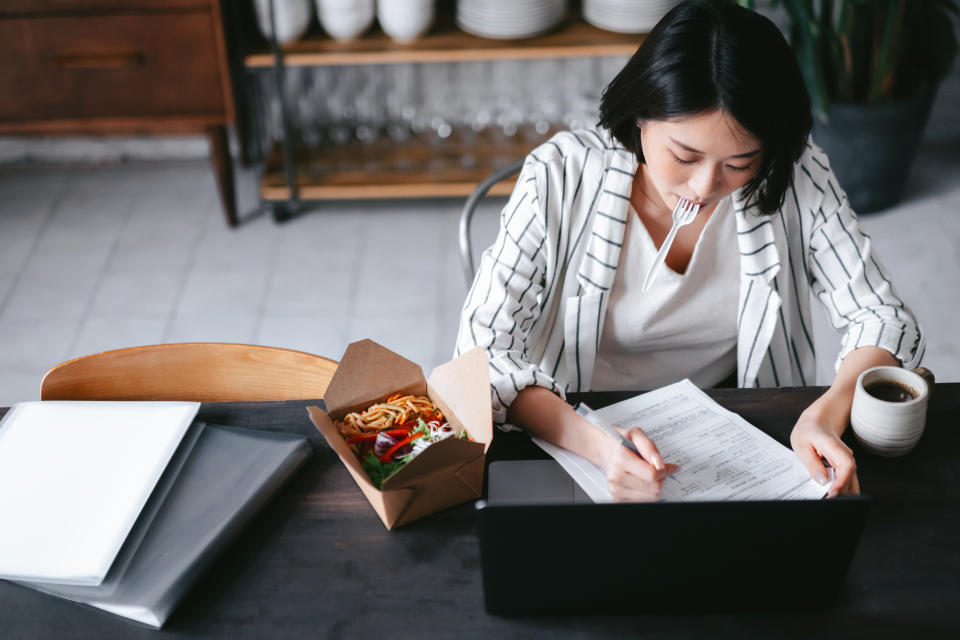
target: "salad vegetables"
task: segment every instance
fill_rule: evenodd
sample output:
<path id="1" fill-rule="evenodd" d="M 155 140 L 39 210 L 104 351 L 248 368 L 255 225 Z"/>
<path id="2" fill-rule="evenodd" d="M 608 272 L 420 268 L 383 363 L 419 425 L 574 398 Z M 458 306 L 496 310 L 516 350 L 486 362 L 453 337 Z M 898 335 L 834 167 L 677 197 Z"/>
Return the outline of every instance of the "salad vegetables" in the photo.
<path id="1" fill-rule="evenodd" d="M 459 434 L 445 419 L 441 410 L 427 397 L 395 394 L 385 402 L 373 405 L 364 411 L 347 414 L 337 425 L 339 431 L 358 458 L 374 485 L 380 489 L 386 479 L 432 444 L 450 437 L 469 438 L 465 431 Z"/>

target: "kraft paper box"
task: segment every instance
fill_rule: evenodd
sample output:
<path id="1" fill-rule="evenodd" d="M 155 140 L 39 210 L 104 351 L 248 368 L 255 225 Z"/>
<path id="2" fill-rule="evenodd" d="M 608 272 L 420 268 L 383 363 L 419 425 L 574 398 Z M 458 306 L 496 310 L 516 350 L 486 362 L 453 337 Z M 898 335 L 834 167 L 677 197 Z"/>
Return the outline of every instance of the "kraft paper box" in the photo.
<path id="1" fill-rule="evenodd" d="M 481 497 L 485 455 L 493 436 L 492 413 L 488 364 L 485 352 L 477 348 L 435 369 L 427 381 L 420 366 L 370 340 L 349 344 L 327 389 L 324 399 L 327 412 L 315 406 L 307 407 L 311 420 L 347 468 L 387 528 L 392 529 L 443 509 Z M 434 443 L 384 481 L 382 491 L 375 487 L 334 423 L 353 411 L 361 411 L 378 402 L 382 402 L 395 393 L 427 396 L 440 408 L 447 420 L 458 432 L 465 430 L 472 441 L 453 437 Z"/>

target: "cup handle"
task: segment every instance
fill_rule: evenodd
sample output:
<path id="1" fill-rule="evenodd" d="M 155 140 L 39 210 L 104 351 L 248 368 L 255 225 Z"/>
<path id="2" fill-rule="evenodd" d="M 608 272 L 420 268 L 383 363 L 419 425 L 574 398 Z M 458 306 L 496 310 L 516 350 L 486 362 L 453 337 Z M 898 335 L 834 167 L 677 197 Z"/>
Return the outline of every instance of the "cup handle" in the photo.
<path id="1" fill-rule="evenodd" d="M 928 369 L 924 367 L 918 367 L 912 371 L 924 379 L 928 386 L 928 395 L 932 395 L 934 390 L 935 382 L 935 377 L 933 373 Z"/>

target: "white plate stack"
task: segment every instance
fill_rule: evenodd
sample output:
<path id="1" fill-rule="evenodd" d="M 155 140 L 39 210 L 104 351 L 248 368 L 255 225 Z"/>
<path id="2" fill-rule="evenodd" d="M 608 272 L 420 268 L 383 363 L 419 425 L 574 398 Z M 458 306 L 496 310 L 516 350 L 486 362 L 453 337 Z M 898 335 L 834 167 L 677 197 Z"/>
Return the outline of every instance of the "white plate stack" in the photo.
<path id="1" fill-rule="evenodd" d="M 601 29 L 621 33 L 648 33 L 664 15 L 682 0 L 583 0 L 583 16 L 585 21 Z"/>
<path id="2" fill-rule="evenodd" d="M 456 13 L 457 24 L 462 30 L 477 36 L 496 39 L 511 39 L 531 37 L 547 32 L 559 24 L 566 16 L 567 0 L 457 0 Z"/>

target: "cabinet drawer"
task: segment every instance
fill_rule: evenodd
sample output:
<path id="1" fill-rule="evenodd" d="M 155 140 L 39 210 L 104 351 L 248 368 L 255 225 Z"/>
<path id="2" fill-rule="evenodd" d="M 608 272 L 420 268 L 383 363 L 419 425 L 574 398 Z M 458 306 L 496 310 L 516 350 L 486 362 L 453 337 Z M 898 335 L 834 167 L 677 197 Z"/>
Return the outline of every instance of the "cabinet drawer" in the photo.
<path id="1" fill-rule="evenodd" d="M 189 7 L 210 7 L 214 0 L 1 0 L 0 5 L 0 14 L 38 14 L 56 12 L 126 11 L 131 10 L 156 9 L 167 10 Z"/>
<path id="2" fill-rule="evenodd" d="M 225 91 L 221 80 L 214 17 L 208 10 L 165 13 L 0 19 L 0 81 L 0 121 L 19 122 L 59 119 L 158 117 L 225 114 L 226 110 Z"/>

